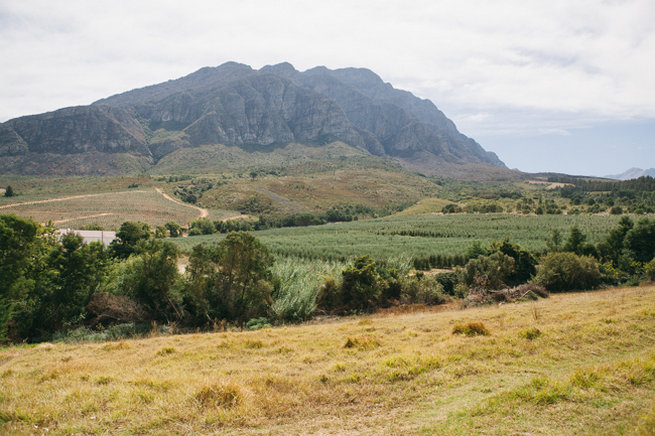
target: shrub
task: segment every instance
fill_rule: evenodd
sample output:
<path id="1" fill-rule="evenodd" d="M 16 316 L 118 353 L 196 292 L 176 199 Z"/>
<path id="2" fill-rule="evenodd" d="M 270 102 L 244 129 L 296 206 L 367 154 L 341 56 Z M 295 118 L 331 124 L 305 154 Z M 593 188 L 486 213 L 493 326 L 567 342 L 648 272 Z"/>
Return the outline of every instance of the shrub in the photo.
<path id="1" fill-rule="evenodd" d="M 326 276 L 324 282 L 320 288 L 317 300 L 317 308 L 330 312 L 333 311 L 342 306 L 340 287 L 335 278 L 331 276 Z"/>
<path id="2" fill-rule="evenodd" d="M 655 258 L 645 265 L 645 271 L 647 279 L 651 281 L 655 281 Z"/>
<path id="3" fill-rule="evenodd" d="M 592 289 L 600 284 L 602 278 L 597 261 L 591 257 L 583 256 L 579 256 L 570 252 L 563 252 L 559 253 L 550 253 L 543 258 L 541 263 L 538 268 L 538 272 L 534 282 L 541 285 L 551 292 L 560 292 L 574 290 L 583 290 Z"/>
<path id="4" fill-rule="evenodd" d="M 542 286 L 531 283 L 529 284 L 523 284 L 515 287 L 498 290 L 488 290 L 483 288 L 473 287 L 466 297 L 465 305 L 476 305 L 520 301 L 528 299 L 535 300 L 540 297 L 544 298 L 548 297 L 548 291 Z"/>
<path id="5" fill-rule="evenodd" d="M 483 323 L 479 322 L 471 322 L 466 324 L 458 324 L 453 327 L 452 334 L 463 334 L 467 336 L 476 336 L 481 335 L 486 336 L 490 334 L 488 330 Z"/>
<path id="6" fill-rule="evenodd" d="M 521 331 L 519 335 L 523 338 L 530 340 L 533 340 L 537 338 L 541 335 L 541 331 L 537 328 L 536 327 L 532 327 Z"/>
<path id="7" fill-rule="evenodd" d="M 438 281 L 435 276 L 425 275 L 421 277 L 417 275 L 404 278 L 401 282 L 400 302 L 403 304 L 423 304 L 430 305 L 441 304 L 445 302 L 443 286 Z"/>
<path id="8" fill-rule="evenodd" d="M 449 204 L 448 204 L 442 208 L 442 213 L 446 214 L 453 213 L 458 213 L 462 211 L 461 207 L 456 204 L 452 203 L 451 203 Z"/>
<path id="9" fill-rule="evenodd" d="M 460 281 L 471 287 L 480 287 L 486 289 L 500 289 L 506 287 L 506 283 L 511 276 L 515 273 L 515 262 L 513 258 L 500 252 L 496 252 L 488 256 L 482 256 L 470 260 L 461 271 L 461 279 Z"/>
<path id="10" fill-rule="evenodd" d="M 267 318 L 263 317 L 259 318 L 254 318 L 249 320 L 246 324 L 246 328 L 249 330 L 257 330 L 267 328 L 271 328 L 272 326 L 269 322 Z"/>
<path id="11" fill-rule="evenodd" d="M 358 310 L 369 310 L 376 306 L 381 292 L 381 287 L 380 278 L 376 268 L 376 263 L 367 254 L 356 259 L 352 267 L 345 268 L 342 272 L 342 278 L 341 295 L 342 301 L 348 308 Z"/>
<path id="12" fill-rule="evenodd" d="M 148 318 L 141 306 L 126 296 L 115 295 L 105 292 L 93 294 L 90 300 L 86 307 L 86 309 L 91 318 L 87 325 L 93 327 L 99 324 L 107 326 L 115 324 L 137 322 Z"/>
<path id="13" fill-rule="evenodd" d="M 216 407 L 231 408 L 237 406 L 241 401 L 241 394 L 240 390 L 237 386 L 229 384 L 226 385 L 222 384 L 216 384 L 218 385 L 207 386 L 203 388 L 196 394 L 195 398 L 202 406 L 209 407 Z"/>
<path id="14" fill-rule="evenodd" d="M 320 290 L 320 276 L 310 269 L 300 264 L 294 259 L 287 258 L 275 263 L 272 269 L 274 280 L 274 288 L 271 295 L 273 300 L 271 307 L 271 311 L 276 320 L 301 321 L 309 319 L 317 307 L 317 300 Z"/>
<path id="15" fill-rule="evenodd" d="M 346 342 L 343 347 L 348 349 L 353 348 L 360 350 L 370 350 L 376 348 L 380 346 L 380 342 L 376 339 L 372 337 L 368 336 L 363 336 L 357 337 L 352 338 L 348 337 Z"/>
<path id="16" fill-rule="evenodd" d="M 443 286 L 443 290 L 446 294 L 454 296 L 455 294 L 455 287 L 457 283 L 457 273 L 453 272 L 447 272 L 445 273 L 441 273 L 434 276 L 437 281 Z"/>
<path id="17" fill-rule="evenodd" d="M 189 230 L 189 235 L 191 236 L 200 235 L 204 235 L 213 234 L 216 230 L 215 226 L 213 222 L 207 218 L 201 218 L 191 222 Z"/>

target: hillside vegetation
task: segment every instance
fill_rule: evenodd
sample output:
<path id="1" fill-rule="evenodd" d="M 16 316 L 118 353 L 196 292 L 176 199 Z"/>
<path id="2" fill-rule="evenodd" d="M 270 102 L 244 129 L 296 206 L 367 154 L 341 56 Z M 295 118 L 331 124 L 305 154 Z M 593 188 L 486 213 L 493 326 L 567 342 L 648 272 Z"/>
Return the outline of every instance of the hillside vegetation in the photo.
<path id="1" fill-rule="evenodd" d="M 367 317 L 246 332 L 222 332 L 160 337 L 104 343 L 47 343 L 32 347 L 11 347 L 0 350 L 0 430 L 6 434 L 44 433 L 55 434 L 85 433 L 354 434 L 652 434 L 655 430 L 655 286 L 555 295 L 541 301 L 461 310 L 424 310 L 414 313 L 381 313 Z M 484 335 L 452 334 L 478 322 Z"/>

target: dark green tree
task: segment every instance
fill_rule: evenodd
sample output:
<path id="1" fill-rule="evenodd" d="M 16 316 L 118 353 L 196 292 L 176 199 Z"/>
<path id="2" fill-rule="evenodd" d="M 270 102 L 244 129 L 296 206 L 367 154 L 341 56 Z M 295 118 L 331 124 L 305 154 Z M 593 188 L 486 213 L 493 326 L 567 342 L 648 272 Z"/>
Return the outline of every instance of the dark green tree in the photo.
<path id="1" fill-rule="evenodd" d="M 166 231 L 167 229 L 169 233 L 170 238 L 171 237 L 179 237 L 181 234 L 181 228 L 177 223 L 170 221 L 165 224 Z"/>
<path id="2" fill-rule="evenodd" d="M 102 243 L 96 242 L 84 244 L 82 236 L 72 233 L 68 233 L 62 237 L 60 243 L 55 245 L 48 254 L 47 265 L 52 274 L 51 285 L 40 297 L 33 326 L 33 334 L 43 336 L 51 334 L 68 326 L 73 326 L 81 321 L 85 313 L 85 308 L 91 296 L 104 277 L 109 260 L 107 251 Z"/>
<path id="3" fill-rule="evenodd" d="M 202 218 L 192 221 L 189 230 L 189 236 L 198 235 L 205 235 L 212 234 L 216 232 L 216 228 L 213 222 L 207 218 Z"/>
<path id="4" fill-rule="evenodd" d="M 561 231 L 555 228 L 551 230 L 551 234 L 550 238 L 546 242 L 548 252 L 557 252 L 561 251 L 562 247 L 562 238 Z"/>
<path id="5" fill-rule="evenodd" d="M 617 228 L 611 230 L 606 240 L 598 244 L 598 249 L 603 259 L 611 261 L 614 265 L 617 265 L 620 257 L 625 247 L 625 238 L 627 234 L 634 226 L 633 222 L 628 216 L 623 216 L 620 220 Z"/>
<path id="6" fill-rule="evenodd" d="M 570 230 L 569 236 L 565 244 L 564 243 L 563 251 L 568 252 L 572 252 L 577 254 L 581 254 L 586 240 L 586 235 L 582 233 L 580 229 L 576 226 L 573 226 Z"/>
<path id="7" fill-rule="evenodd" d="M 197 319 L 227 319 L 232 321 L 243 322 L 249 319 L 267 315 L 271 302 L 270 294 L 273 288 L 270 269 L 273 259 L 267 247 L 248 232 L 231 232 L 215 247 L 195 247 L 190 257 L 186 297 L 192 302 L 197 311 L 195 315 Z"/>
<path id="8" fill-rule="evenodd" d="M 141 241 L 145 241 L 151 238 L 153 235 L 149 224 L 142 222 L 133 222 L 129 221 L 123 223 L 117 233 L 116 232 L 117 239 L 110 244 L 111 251 L 114 257 L 125 259 L 135 252 L 137 244 Z"/>
<path id="9" fill-rule="evenodd" d="M 15 196 L 15 193 L 12 187 L 10 185 L 6 187 L 4 194 L 5 197 L 11 197 Z"/>
<path id="10" fill-rule="evenodd" d="M 496 251 L 504 254 L 514 259 L 514 272 L 507 276 L 505 280 L 507 285 L 514 286 L 527 282 L 530 278 L 536 274 L 536 268 L 537 262 L 532 254 L 506 239 L 499 244 L 493 244 L 490 249 L 490 251 Z"/>
<path id="11" fill-rule="evenodd" d="M 20 218 L 14 215 L 0 215 L 0 342 L 6 341 L 8 324 L 16 312 L 18 303 L 27 299 L 27 293 L 32 284 L 30 277 L 32 263 L 36 254 L 38 254 L 38 238 L 42 231 L 40 225 L 30 219 Z"/>
<path id="12" fill-rule="evenodd" d="M 178 247 L 169 242 L 153 239 L 155 240 L 143 240 L 136 245 L 133 257 L 129 259 L 130 267 L 124 270 L 124 277 L 120 277 L 122 292 L 142 306 L 148 312 L 155 321 L 167 321 L 180 320 L 184 317 L 181 306 L 180 277 L 177 267 L 177 261 L 179 254 Z"/>
<path id="13" fill-rule="evenodd" d="M 625 246 L 630 252 L 635 260 L 639 262 L 648 262 L 655 257 L 655 220 L 651 220 L 647 218 L 642 218 L 636 223 L 634 227 L 627 232 L 625 238 Z"/>
<path id="14" fill-rule="evenodd" d="M 356 259 L 351 267 L 344 268 L 342 272 L 341 299 L 344 305 L 350 309 L 359 310 L 369 310 L 377 306 L 383 288 L 377 268 L 376 262 L 367 254 Z"/>

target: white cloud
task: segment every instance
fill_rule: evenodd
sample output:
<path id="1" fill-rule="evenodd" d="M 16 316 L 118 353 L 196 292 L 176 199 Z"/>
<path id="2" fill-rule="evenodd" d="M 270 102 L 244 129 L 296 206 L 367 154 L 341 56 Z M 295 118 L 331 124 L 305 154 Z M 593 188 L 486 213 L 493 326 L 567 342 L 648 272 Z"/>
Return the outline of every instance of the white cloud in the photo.
<path id="1" fill-rule="evenodd" d="M 301 70 L 322 64 L 329 67 L 364 66 L 376 71 L 385 80 L 434 102 L 471 135 L 492 130 L 499 134 L 519 133 L 527 129 L 567 129 L 571 124 L 610 119 L 655 118 L 655 6 L 651 0 L 605 1 L 595 0 L 501 1 L 390 1 L 374 2 L 341 0 L 328 2 L 232 0 L 224 1 L 46 1 L 24 0 L 0 5 L 0 54 L 5 65 L 0 71 L 0 120 L 70 105 L 86 104 L 111 94 L 185 75 L 201 67 L 236 60 L 256 67 L 287 60 Z"/>

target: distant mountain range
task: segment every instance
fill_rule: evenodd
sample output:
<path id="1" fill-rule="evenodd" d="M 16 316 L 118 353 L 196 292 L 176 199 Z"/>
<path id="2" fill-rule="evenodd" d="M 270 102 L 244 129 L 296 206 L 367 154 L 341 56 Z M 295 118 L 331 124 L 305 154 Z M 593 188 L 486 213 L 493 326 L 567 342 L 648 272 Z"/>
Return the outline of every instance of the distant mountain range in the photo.
<path id="1" fill-rule="evenodd" d="M 648 176 L 655 177 L 655 168 L 646 169 L 636 168 L 630 168 L 630 169 L 620 174 L 614 175 L 610 175 L 604 176 L 607 178 L 620 180 L 624 180 L 635 179 L 641 177 Z"/>
<path id="2" fill-rule="evenodd" d="M 512 174 L 494 153 L 486 151 L 477 143 L 459 132 L 453 123 L 432 102 L 395 88 L 368 69 L 348 68 L 332 70 L 320 66 L 300 73 L 288 62 L 255 70 L 244 64 L 229 62 L 217 67 L 206 67 L 184 77 L 105 98 L 87 106 L 71 107 L 44 114 L 20 117 L 0 124 L 0 173 L 37 174 L 113 174 L 149 171 L 166 156 L 168 168 L 173 157 L 183 149 L 187 156 L 191 149 L 215 145 L 235 147 L 245 151 L 273 152 L 291 142 L 319 147 L 338 141 L 368 154 L 394 159 L 406 168 L 429 174 L 466 178 L 483 178 L 487 175 Z M 211 165 L 221 168 L 219 159 Z"/>

